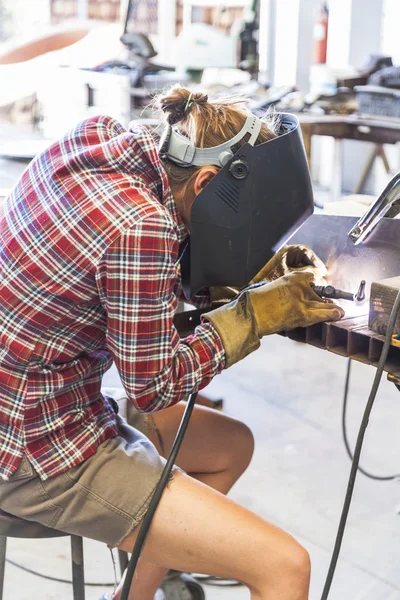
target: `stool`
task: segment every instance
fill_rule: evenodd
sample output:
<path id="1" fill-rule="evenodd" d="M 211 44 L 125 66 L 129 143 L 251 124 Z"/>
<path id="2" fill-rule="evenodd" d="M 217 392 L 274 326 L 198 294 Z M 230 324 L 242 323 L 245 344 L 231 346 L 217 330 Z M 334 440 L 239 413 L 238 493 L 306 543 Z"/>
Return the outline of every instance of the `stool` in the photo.
<path id="1" fill-rule="evenodd" d="M 7 537 L 24 538 L 45 538 L 64 537 L 68 534 L 46 527 L 35 522 L 27 521 L 14 516 L 0 510 L 0 600 L 3 600 L 4 572 L 5 574 L 6 551 Z M 73 535 L 71 536 L 71 556 L 72 570 L 73 592 L 73 600 L 85 600 L 84 572 L 83 551 L 83 541 L 81 537 Z"/>
<path id="2" fill-rule="evenodd" d="M 5 570 L 7 537 L 38 539 L 60 537 L 65 537 L 69 534 L 52 529 L 35 522 L 27 521 L 9 514 L 0 509 L 0 600 L 3 600 L 3 591 Z M 84 564 L 83 553 L 83 541 L 81 537 L 75 535 L 71 535 L 71 560 L 72 572 L 73 600 L 85 600 Z M 128 559 L 127 553 L 118 550 L 121 573 L 125 569 Z"/>

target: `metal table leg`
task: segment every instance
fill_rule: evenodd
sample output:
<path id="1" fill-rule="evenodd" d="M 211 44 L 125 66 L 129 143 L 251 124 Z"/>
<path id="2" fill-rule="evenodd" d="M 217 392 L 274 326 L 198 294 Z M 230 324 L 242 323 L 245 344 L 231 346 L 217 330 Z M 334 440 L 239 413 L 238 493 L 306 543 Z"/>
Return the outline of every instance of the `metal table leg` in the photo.
<path id="1" fill-rule="evenodd" d="M 7 537 L 3 536 L 0 536 L 0 600 L 4 600 L 3 599 L 4 577 L 5 573 L 6 549 L 7 541 Z"/>
<path id="2" fill-rule="evenodd" d="M 73 591 L 73 600 L 85 600 L 84 570 L 83 545 L 83 540 L 80 536 L 71 535 L 71 555 L 72 569 Z"/>
<path id="3" fill-rule="evenodd" d="M 333 164 L 332 183 L 332 188 L 331 192 L 332 196 L 332 201 L 336 201 L 339 200 L 342 194 L 342 159 L 343 139 L 335 139 L 334 154 Z"/>
<path id="4" fill-rule="evenodd" d="M 120 565 L 121 578 L 128 565 L 129 559 L 128 553 L 122 550 L 118 549 L 119 567 Z"/>

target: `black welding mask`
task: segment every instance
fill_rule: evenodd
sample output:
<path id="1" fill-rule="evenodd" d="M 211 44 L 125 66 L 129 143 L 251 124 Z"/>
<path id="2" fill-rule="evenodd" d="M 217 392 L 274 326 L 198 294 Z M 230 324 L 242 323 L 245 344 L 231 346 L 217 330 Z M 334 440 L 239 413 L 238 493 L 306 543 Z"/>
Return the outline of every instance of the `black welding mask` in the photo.
<path id="1" fill-rule="evenodd" d="M 313 212 L 313 198 L 311 182 L 298 119 L 295 115 L 277 114 L 277 136 L 268 142 L 254 146 L 262 125 L 262 120 L 253 115 L 249 115 L 241 131 L 231 140 L 213 148 L 194 148 L 186 137 L 170 126 L 165 131 L 160 143 L 159 153 L 161 158 L 170 160 L 182 167 L 214 165 L 220 168 L 219 172 L 194 200 L 191 210 L 190 223 L 190 241 L 181 261 L 182 277 L 185 295 L 189 299 L 203 288 L 213 286 L 245 286 Z M 231 149 L 247 134 L 250 138 L 235 154 Z"/>

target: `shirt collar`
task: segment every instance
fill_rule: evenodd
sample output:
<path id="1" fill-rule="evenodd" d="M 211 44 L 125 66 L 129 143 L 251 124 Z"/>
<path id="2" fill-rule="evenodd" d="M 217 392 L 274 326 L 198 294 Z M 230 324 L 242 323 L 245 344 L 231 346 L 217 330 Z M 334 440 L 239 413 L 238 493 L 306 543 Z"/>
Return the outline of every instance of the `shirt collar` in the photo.
<path id="1" fill-rule="evenodd" d="M 189 233 L 180 216 L 169 184 L 167 174 L 161 163 L 155 143 L 154 139 L 148 130 L 141 126 L 135 124 L 131 124 L 128 131 L 124 130 L 124 133 L 119 137 L 125 148 L 123 154 L 118 157 L 125 162 L 131 173 L 140 178 L 148 189 L 155 195 L 170 214 L 176 227 L 176 231 L 179 244 L 182 244 L 188 237 Z"/>

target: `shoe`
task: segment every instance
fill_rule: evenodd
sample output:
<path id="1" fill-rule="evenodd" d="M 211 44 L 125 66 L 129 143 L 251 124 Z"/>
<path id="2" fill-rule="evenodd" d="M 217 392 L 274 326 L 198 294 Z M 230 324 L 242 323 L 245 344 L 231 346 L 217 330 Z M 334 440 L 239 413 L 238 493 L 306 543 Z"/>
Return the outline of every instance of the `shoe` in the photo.
<path id="1" fill-rule="evenodd" d="M 165 594 L 166 600 L 172 599 L 185 600 L 205 600 L 205 594 L 202 587 L 191 574 L 170 570 L 167 574 L 162 583 L 161 588 Z"/>

